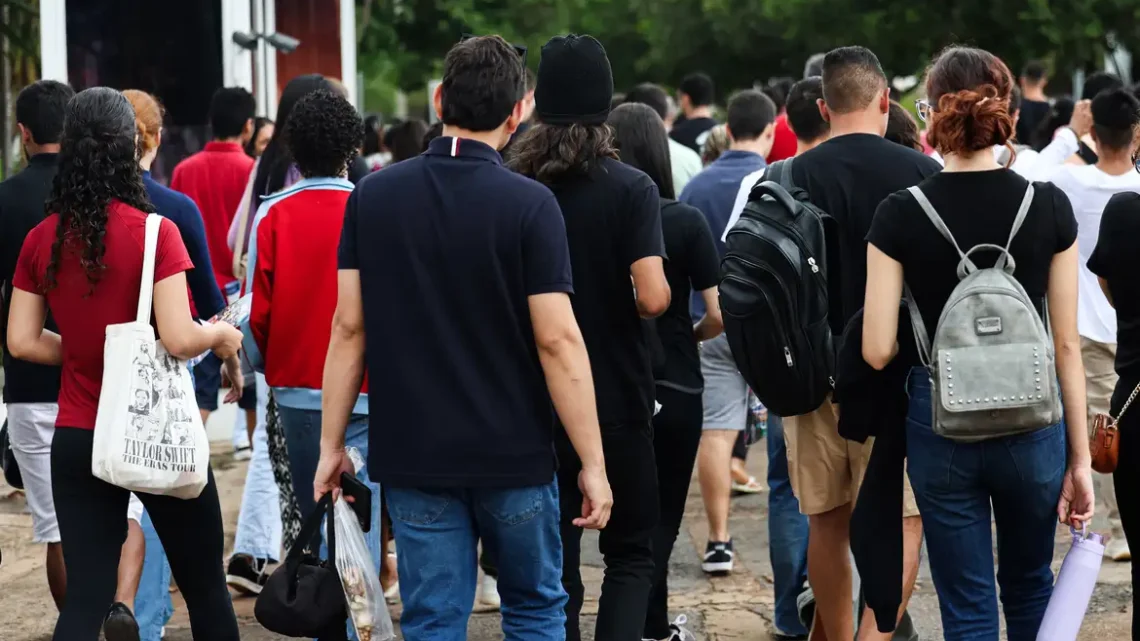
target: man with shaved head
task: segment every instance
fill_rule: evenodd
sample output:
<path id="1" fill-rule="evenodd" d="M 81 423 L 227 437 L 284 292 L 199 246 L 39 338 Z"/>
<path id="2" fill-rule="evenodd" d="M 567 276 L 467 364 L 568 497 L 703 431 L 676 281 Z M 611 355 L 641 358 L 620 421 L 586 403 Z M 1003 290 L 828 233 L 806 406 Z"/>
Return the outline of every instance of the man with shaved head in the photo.
<path id="1" fill-rule="evenodd" d="M 837 220 L 837 238 L 827 237 L 829 247 L 839 247 L 839 261 L 828 260 L 829 319 L 838 348 L 845 326 L 863 305 L 866 276 L 867 235 L 877 206 L 888 195 L 914 185 L 940 170 L 938 163 L 919 152 L 884 140 L 890 105 L 888 81 L 875 54 L 864 47 L 852 46 L 833 50 L 822 57 L 822 98 L 817 101 L 822 118 L 830 124 L 830 139 L 795 158 L 791 173 L 795 185 L 807 192 L 813 204 Z M 801 509 L 809 519 L 808 576 L 817 602 L 810 640 L 852 641 L 854 637 L 852 574 L 849 558 L 849 520 L 874 442 L 872 437 L 864 444 L 844 440 L 838 433 L 838 408 L 830 399 L 812 414 L 784 418 L 790 479 Z M 903 610 L 911 593 L 917 573 L 922 528 L 908 483 L 901 516 L 904 520 Z M 892 635 L 879 633 L 873 613 L 868 609 L 862 614 L 858 640 L 888 641 Z"/>

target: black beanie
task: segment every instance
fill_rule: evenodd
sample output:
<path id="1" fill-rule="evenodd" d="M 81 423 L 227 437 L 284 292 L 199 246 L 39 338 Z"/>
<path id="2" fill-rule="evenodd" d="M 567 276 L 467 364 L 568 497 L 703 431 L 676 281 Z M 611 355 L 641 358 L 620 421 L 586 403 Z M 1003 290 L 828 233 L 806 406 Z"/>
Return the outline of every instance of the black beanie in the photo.
<path id="1" fill-rule="evenodd" d="M 574 124 L 595 125 L 604 123 L 609 115 L 614 87 L 611 66 L 603 46 L 592 36 L 565 35 L 556 36 L 542 47 L 535 93 L 535 109 L 540 122 L 552 125 L 569 125 Z"/>

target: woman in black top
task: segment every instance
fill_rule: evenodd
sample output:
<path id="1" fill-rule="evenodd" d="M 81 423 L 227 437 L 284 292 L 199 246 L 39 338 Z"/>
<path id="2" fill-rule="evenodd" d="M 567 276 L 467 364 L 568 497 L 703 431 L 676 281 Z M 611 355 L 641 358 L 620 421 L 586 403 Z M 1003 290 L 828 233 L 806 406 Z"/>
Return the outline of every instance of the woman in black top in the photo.
<path id="1" fill-rule="evenodd" d="M 1054 586 L 1051 564 L 1058 519 L 1077 526 L 1092 519 L 1093 501 L 1083 370 L 1077 326 L 1077 225 L 1067 196 L 1051 184 L 1037 182 L 1028 215 L 1010 246 L 1017 279 L 1053 327 L 1056 364 L 1068 425 L 1063 422 L 1028 433 L 969 443 L 950 440 L 932 432 L 931 377 L 924 368 L 914 368 L 908 386 L 910 405 L 906 428 L 908 472 L 921 513 L 947 641 L 998 638 L 999 626 L 991 532 L 991 506 L 998 533 L 999 582 L 1010 641 L 1034 640 Z M 1008 111 L 1013 79 L 1006 65 L 987 51 L 951 47 L 937 58 L 927 76 L 925 118 L 930 122 L 929 141 L 946 158 L 945 170 L 918 185 L 963 249 L 987 242 L 1005 247 L 1018 207 L 1029 185 L 1025 179 L 996 163 L 991 147 L 1008 144 L 1015 127 Z M 880 204 L 868 235 L 868 274 L 864 317 L 863 356 L 875 368 L 884 368 L 898 351 L 898 316 L 905 275 L 929 334 L 933 336 L 941 311 L 957 284 L 958 252 L 936 229 L 910 193 L 896 192 Z M 979 268 L 992 267 L 998 253 L 979 252 L 971 256 Z"/>
<path id="2" fill-rule="evenodd" d="M 653 541 L 655 572 L 642 638 L 662 640 L 681 634 L 680 621 L 670 625 L 667 609 L 667 579 L 669 558 L 678 535 L 701 435 L 703 382 L 698 353 L 698 342 L 713 338 L 724 331 L 717 296 L 719 262 L 709 225 L 700 210 L 674 200 L 667 133 L 658 114 L 645 104 L 622 104 L 609 115 L 608 124 L 614 129 L 614 141 L 622 161 L 646 173 L 656 183 L 660 195 L 662 227 L 666 251 L 665 273 L 672 293 L 671 304 L 662 316 L 645 322 L 651 338 L 657 401 L 662 407 L 654 418 L 654 443 L 660 498 L 660 519 Z M 700 292 L 708 312 L 694 327 L 689 314 L 690 295 L 693 290 Z"/>
<path id="3" fill-rule="evenodd" d="M 1140 265 L 1140 194 L 1128 192 L 1113 196 L 1102 215 L 1097 245 L 1088 263 L 1089 270 L 1097 275 L 1102 289 L 1116 310 L 1118 329 L 1115 368 L 1119 378 L 1111 403 L 1111 414 L 1119 419 L 1120 439 L 1120 456 L 1114 478 L 1122 524 L 1130 549 L 1140 549 L 1140 407 L 1130 407 L 1127 412 L 1121 413 L 1128 400 L 1140 385 L 1140 281 L 1136 278 Z M 1136 588 L 1140 583 L 1140 564 L 1132 563 L 1133 604 L 1132 639 L 1140 639 L 1140 617 L 1136 613 Z"/>

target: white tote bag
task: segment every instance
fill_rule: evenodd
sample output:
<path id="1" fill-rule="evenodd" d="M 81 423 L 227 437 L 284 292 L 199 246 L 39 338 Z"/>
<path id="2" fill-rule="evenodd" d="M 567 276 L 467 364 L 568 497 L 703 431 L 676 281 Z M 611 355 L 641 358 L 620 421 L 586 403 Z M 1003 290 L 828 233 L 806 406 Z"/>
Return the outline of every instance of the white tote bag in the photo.
<path id="1" fill-rule="evenodd" d="M 162 217 L 151 213 L 147 218 L 143 269 L 136 321 L 108 326 L 106 330 L 103 379 L 96 421 L 92 459 L 92 473 L 96 478 L 133 491 L 188 499 L 198 497 L 206 484 L 209 459 L 209 443 L 197 405 L 192 379 L 185 362 L 170 355 L 158 340 L 150 323 L 157 241 Z"/>

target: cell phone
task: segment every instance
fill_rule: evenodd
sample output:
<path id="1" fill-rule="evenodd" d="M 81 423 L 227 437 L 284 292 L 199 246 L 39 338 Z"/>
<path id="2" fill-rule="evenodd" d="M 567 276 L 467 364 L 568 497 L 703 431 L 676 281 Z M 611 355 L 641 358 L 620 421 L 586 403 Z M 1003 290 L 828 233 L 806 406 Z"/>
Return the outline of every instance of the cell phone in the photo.
<path id="1" fill-rule="evenodd" d="M 353 499 L 348 505 L 353 509 L 364 532 L 369 532 L 372 524 L 371 508 L 372 504 L 372 491 L 364 482 L 346 472 L 342 472 L 341 479 L 341 488 L 344 495 Z"/>

